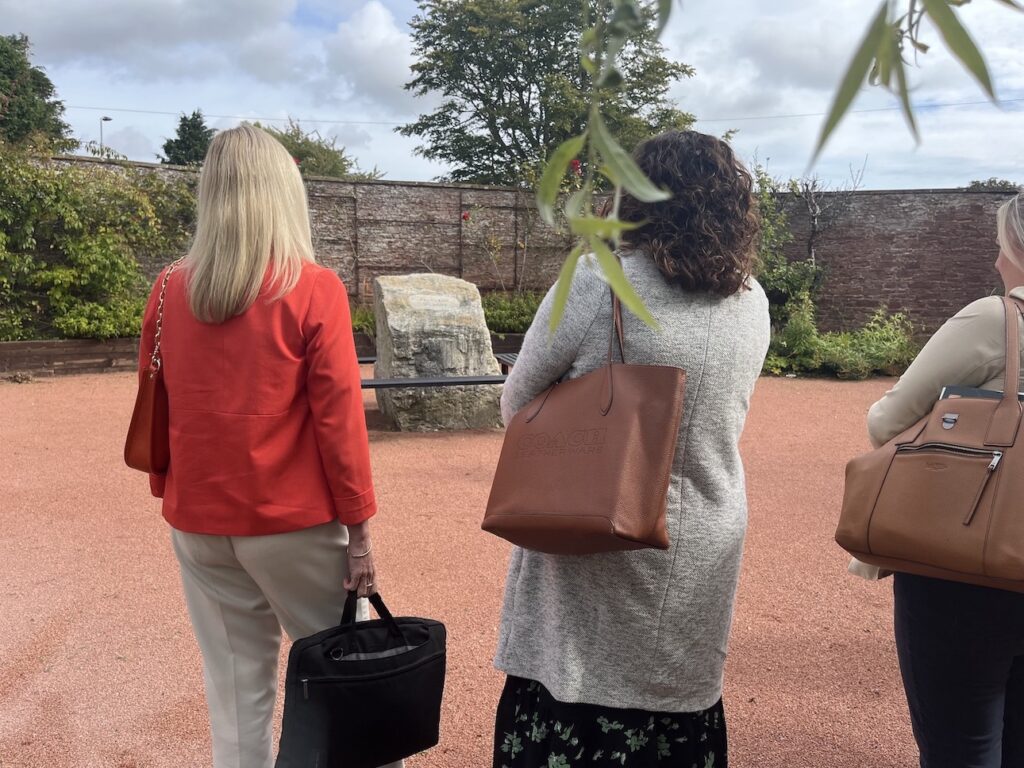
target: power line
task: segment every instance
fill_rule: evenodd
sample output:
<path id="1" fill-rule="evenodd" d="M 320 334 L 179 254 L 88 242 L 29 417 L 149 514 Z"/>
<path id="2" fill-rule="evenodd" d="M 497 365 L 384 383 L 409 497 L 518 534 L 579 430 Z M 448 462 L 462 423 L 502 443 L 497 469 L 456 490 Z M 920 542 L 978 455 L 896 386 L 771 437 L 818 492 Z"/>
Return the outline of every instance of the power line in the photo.
<path id="1" fill-rule="evenodd" d="M 395 126 L 404 125 L 404 122 L 386 121 L 364 121 L 318 118 L 262 117 L 247 115 L 208 114 L 204 113 L 204 117 L 223 119 L 254 120 L 269 122 L 285 122 L 292 120 L 301 123 L 311 123 L 348 125 Z M 829 113 L 823 112 L 796 113 L 718 118 L 698 118 L 699 123 L 724 123 L 765 120 L 824 117 Z M 67 109 L 174 116 L 180 116 L 181 112 L 125 108 L 73 105 L 68 105 Z M 986 105 L 993 103 L 987 100 L 915 105 L 917 111 L 955 107 Z M 900 111 L 902 107 L 892 106 L 850 110 L 850 114 L 858 114 Z M 1024 102 L 1024 97 L 999 100 L 998 105 Z"/>
<path id="2" fill-rule="evenodd" d="M 821 112 L 814 113 L 799 113 L 770 115 L 707 119 L 698 117 L 696 122 L 705 122 L 709 123 L 720 122 L 732 122 L 795 118 L 824 117 L 829 113 Z M 915 105 L 915 111 L 964 106 L 987 105 L 993 103 L 987 100 L 961 102 Z M 899 111 L 903 108 L 897 106 L 888 107 L 870 108 L 850 110 L 850 114 Z M 1024 102 L 1024 98 L 1001 99 L 996 105 Z"/>
<path id="3" fill-rule="evenodd" d="M 290 119 L 302 123 L 316 123 L 362 125 L 384 125 L 393 126 L 406 124 L 401 122 L 379 121 L 363 121 L 330 119 L 263 117 L 247 115 L 203 114 L 204 117 L 224 119 L 254 120 L 269 122 L 286 122 Z M 65 109 L 144 114 L 178 116 L 185 113 L 166 111 L 126 108 L 68 105 Z"/>

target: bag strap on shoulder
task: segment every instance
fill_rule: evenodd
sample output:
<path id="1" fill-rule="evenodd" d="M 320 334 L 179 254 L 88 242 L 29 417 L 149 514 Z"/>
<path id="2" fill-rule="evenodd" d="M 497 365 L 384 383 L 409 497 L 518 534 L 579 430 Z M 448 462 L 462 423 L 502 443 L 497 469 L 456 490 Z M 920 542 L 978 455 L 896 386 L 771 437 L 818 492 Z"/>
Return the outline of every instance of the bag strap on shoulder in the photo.
<path id="1" fill-rule="evenodd" d="M 159 295 L 153 351 L 151 356 L 150 367 L 154 372 L 159 371 L 162 366 L 161 347 L 163 316 L 167 285 L 171 274 L 177 266 L 181 263 L 182 259 L 180 258 L 170 264 L 164 273 Z"/>
<path id="2" fill-rule="evenodd" d="M 1022 410 L 1018 394 L 1020 390 L 1020 368 L 1021 358 L 1019 325 L 1018 318 L 1024 311 L 1018 301 L 1010 297 L 1003 297 L 1005 324 L 1005 369 L 1002 401 L 993 414 L 991 418 L 985 442 L 987 446 L 1008 447 L 1014 445 L 1021 424 Z"/>

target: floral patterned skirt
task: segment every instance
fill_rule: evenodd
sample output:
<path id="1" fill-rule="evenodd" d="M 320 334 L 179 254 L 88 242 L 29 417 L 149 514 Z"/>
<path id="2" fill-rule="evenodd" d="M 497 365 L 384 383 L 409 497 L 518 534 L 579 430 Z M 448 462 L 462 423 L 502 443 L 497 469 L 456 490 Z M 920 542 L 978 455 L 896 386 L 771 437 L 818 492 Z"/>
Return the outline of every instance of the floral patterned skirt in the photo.
<path id="1" fill-rule="evenodd" d="M 538 682 L 509 676 L 497 708 L 493 767 L 501 768 L 607 768 L 612 766 L 678 768 L 728 768 L 725 716 L 721 700 L 709 709 L 694 713 L 663 713 L 559 702 Z"/>

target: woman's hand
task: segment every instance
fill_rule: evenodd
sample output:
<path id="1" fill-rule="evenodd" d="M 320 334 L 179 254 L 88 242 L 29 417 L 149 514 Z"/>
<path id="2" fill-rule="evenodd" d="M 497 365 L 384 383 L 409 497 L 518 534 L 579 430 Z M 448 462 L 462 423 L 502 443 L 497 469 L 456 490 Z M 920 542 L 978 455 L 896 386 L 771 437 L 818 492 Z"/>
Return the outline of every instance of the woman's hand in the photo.
<path id="1" fill-rule="evenodd" d="M 348 577 L 343 584 L 348 591 L 356 591 L 360 597 L 367 597 L 377 592 L 376 575 L 369 532 L 369 521 L 365 521 L 357 525 L 348 527 L 349 534 L 348 555 Z"/>

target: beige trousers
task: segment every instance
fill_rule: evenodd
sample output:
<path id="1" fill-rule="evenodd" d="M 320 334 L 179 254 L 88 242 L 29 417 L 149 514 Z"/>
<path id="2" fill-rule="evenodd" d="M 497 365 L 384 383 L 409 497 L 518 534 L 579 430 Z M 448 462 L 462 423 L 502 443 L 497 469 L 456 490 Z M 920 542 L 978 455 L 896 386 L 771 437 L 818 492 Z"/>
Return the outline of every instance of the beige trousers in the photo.
<path id="1" fill-rule="evenodd" d="M 214 768 L 273 768 L 272 723 L 277 686 L 281 628 L 294 640 L 317 632 L 340 622 L 346 595 L 343 583 L 347 575 L 347 529 L 336 522 L 290 533 L 263 536 L 235 537 L 194 534 L 172 530 L 172 541 L 180 566 L 188 610 L 203 659 L 204 678 L 212 731 Z M 360 600 L 358 619 L 368 619 L 366 600 Z"/>

